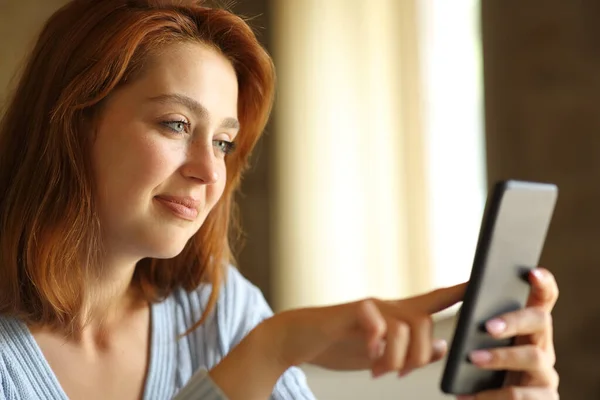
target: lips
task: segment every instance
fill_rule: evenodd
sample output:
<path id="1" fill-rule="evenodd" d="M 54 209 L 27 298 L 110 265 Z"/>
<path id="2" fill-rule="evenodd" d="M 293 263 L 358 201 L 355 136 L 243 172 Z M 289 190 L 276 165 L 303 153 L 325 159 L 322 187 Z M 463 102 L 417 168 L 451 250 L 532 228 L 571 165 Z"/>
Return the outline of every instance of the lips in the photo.
<path id="1" fill-rule="evenodd" d="M 194 221 L 197 217 L 199 213 L 198 207 L 200 202 L 190 197 L 164 196 L 156 196 L 155 199 L 162 205 L 170 211 L 177 217 L 190 221 Z"/>

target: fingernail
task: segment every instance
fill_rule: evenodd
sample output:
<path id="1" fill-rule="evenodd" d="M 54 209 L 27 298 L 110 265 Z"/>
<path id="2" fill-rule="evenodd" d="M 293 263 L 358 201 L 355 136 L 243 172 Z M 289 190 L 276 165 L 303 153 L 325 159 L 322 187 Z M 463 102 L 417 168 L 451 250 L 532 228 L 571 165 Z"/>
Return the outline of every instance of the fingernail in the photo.
<path id="1" fill-rule="evenodd" d="M 383 375 L 384 373 L 382 369 L 380 368 L 375 367 L 371 372 L 372 378 L 375 379 Z"/>
<path id="2" fill-rule="evenodd" d="M 533 268 L 532 273 L 539 282 L 543 281 L 545 277 L 544 274 L 541 269 L 534 269 Z"/>
<path id="3" fill-rule="evenodd" d="M 433 341 L 433 348 L 436 353 L 443 353 L 447 351 L 448 345 L 446 341 L 446 340 L 441 339 L 437 339 Z"/>
<path id="4" fill-rule="evenodd" d="M 371 360 L 375 360 L 380 358 L 383 355 L 385 347 L 385 343 L 378 341 L 376 344 L 372 345 L 369 351 L 369 356 Z"/>
<path id="5" fill-rule="evenodd" d="M 470 353 L 470 359 L 473 363 L 478 364 L 485 364 L 489 362 L 492 358 L 492 354 L 488 351 L 484 350 L 477 350 Z"/>
<path id="6" fill-rule="evenodd" d="M 497 318 L 498 319 L 493 319 L 489 321 L 487 321 L 486 326 L 487 331 L 490 333 L 495 334 L 499 334 L 503 333 L 506 329 L 507 327 L 506 322 L 501 319 Z"/>
<path id="7" fill-rule="evenodd" d="M 379 351 L 377 347 L 374 346 L 370 349 L 369 353 L 369 357 L 371 360 L 375 360 L 379 358 Z"/>

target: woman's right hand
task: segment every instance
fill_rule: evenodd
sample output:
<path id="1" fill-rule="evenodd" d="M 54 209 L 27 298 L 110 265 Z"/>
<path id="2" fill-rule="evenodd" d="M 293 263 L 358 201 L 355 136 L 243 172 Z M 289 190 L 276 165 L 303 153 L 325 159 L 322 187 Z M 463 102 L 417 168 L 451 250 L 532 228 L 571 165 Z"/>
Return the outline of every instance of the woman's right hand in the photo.
<path id="1" fill-rule="evenodd" d="M 443 341 L 433 339 L 431 314 L 447 308 L 463 299 L 465 284 L 455 286 L 437 290 L 423 295 L 396 301 L 385 301 L 377 299 L 369 299 L 333 306 L 291 310 L 278 314 L 267 320 L 257 327 L 267 339 L 275 356 L 284 368 L 305 363 L 312 363 L 329 369 L 342 370 L 370 369 L 375 377 L 394 371 L 402 375 L 439 359 L 445 355 L 448 345 Z"/>
<path id="2" fill-rule="evenodd" d="M 465 284 L 437 290 L 423 295 L 396 301 L 369 299 L 334 306 L 299 309 L 283 312 L 265 320 L 257 326 L 208 373 L 214 382 L 230 400 L 264 399 L 269 397 L 273 387 L 281 375 L 292 366 L 309 363 L 336 370 L 370 369 L 375 377 L 395 370 L 404 375 L 414 369 L 443 357 L 446 351 L 446 345 L 433 340 L 431 314 L 449 307 L 463 298 Z"/>

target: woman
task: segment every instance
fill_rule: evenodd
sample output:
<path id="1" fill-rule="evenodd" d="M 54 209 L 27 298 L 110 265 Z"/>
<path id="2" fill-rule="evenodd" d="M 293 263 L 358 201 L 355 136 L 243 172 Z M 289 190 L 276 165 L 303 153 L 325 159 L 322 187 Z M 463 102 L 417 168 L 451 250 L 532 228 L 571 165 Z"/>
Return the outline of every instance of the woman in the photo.
<path id="1" fill-rule="evenodd" d="M 375 377 L 392 371 L 404 375 L 444 356 L 446 343 L 432 339 L 430 315 L 461 300 L 463 284 L 401 301 L 371 299 L 329 307 L 294 310 L 273 316 L 261 293 L 233 268 L 227 237 L 234 194 L 250 154 L 268 119 L 273 97 L 274 72 L 271 61 L 243 20 L 223 10 L 205 8 L 193 1 L 74 0 L 53 15 L 44 28 L 0 123 L 0 399 L 58 399 L 73 398 L 166 399 L 171 397 L 213 399 L 313 399 L 297 366 L 306 362 L 337 370 L 370 369 Z M 476 399 L 558 399 L 550 314 L 558 293 L 551 273 L 540 269 L 531 274 L 532 294 L 527 308 L 487 323 L 490 334 L 500 337 L 519 336 L 519 347 L 472 354 L 472 361 L 484 368 L 512 370 L 511 387 L 477 394 Z"/>

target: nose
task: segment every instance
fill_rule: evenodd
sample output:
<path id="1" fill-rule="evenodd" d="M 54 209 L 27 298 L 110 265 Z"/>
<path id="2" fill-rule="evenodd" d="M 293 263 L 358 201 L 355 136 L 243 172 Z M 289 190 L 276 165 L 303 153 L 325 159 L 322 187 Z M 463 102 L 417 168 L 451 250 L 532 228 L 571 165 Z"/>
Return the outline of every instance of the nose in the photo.
<path id="1" fill-rule="evenodd" d="M 212 146 L 198 144 L 194 144 L 188 153 L 187 159 L 182 169 L 183 174 L 186 178 L 193 179 L 205 184 L 213 184 L 219 179 L 219 175 L 217 165 L 218 161 L 215 156 Z"/>

